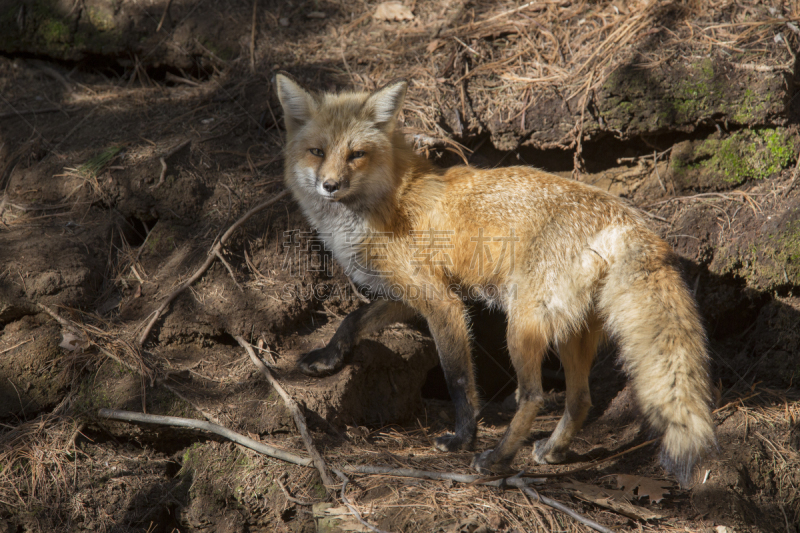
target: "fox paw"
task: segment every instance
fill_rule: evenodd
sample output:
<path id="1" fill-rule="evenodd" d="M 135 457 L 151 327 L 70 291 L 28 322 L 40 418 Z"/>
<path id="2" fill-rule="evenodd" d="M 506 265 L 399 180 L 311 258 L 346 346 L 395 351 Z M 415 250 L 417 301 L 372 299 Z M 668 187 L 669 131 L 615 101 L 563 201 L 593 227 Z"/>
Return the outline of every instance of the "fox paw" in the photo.
<path id="1" fill-rule="evenodd" d="M 302 373 L 317 377 L 327 375 L 333 373 L 341 367 L 343 359 L 343 355 L 329 345 L 323 348 L 314 350 L 302 356 L 296 365 Z"/>
<path id="2" fill-rule="evenodd" d="M 481 474 L 486 476 L 511 474 L 513 472 L 510 466 L 510 461 L 497 461 L 492 457 L 494 450 L 490 449 L 475 455 L 472 461 L 471 466 L 474 470 Z"/>
<path id="3" fill-rule="evenodd" d="M 467 441 L 455 434 L 451 433 L 447 433 L 434 439 L 436 449 L 445 452 L 454 452 L 463 449 L 467 449 L 471 447 L 471 441 Z"/>
<path id="4" fill-rule="evenodd" d="M 537 464 L 560 464 L 566 461 L 566 450 L 556 450 L 550 449 L 547 445 L 549 441 L 548 439 L 543 439 L 535 442 L 533 448 L 532 457 Z"/>

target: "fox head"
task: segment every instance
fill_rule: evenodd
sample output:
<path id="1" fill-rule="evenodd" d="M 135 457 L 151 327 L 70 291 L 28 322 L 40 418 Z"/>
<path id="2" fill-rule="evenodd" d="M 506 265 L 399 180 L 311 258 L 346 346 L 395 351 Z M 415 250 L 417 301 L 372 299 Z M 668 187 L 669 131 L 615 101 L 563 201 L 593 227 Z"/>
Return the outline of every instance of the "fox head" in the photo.
<path id="1" fill-rule="evenodd" d="M 287 136 L 285 159 L 287 185 L 302 198 L 313 197 L 327 201 L 357 204 L 378 201 L 397 188 L 395 168 L 396 120 L 406 94 L 407 84 L 404 80 L 394 81 L 372 93 L 351 92 L 315 94 L 305 90 L 287 75 L 279 73 L 276 78 L 278 96 L 283 109 Z"/>

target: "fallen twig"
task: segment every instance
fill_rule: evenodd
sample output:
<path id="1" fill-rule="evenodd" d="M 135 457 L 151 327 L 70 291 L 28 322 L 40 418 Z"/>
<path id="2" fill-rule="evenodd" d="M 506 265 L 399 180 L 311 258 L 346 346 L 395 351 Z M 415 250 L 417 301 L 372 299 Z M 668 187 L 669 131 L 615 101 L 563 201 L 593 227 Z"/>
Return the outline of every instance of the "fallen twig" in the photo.
<path id="1" fill-rule="evenodd" d="M 161 186 L 165 181 L 166 176 L 168 167 L 166 161 L 166 159 L 170 157 L 182 149 L 186 146 L 191 143 L 191 138 L 177 145 L 168 152 L 159 158 L 162 168 L 158 182 L 150 189 L 155 189 Z"/>
<path id="2" fill-rule="evenodd" d="M 252 347 L 244 338 L 239 335 L 233 335 L 239 344 L 246 350 L 252 361 L 282 398 L 286 406 L 292 415 L 306 447 L 318 471 L 325 486 L 330 487 L 336 484 L 327 472 L 326 465 L 324 460 L 314 445 L 306 424 L 305 419 L 297 404 L 274 377 L 267 366 L 258 357 Z"/>
<path id="3" fill-rule="evenodd" d="M 161 18 L 158 25 L 156 29 L 156 33 L 158 33 L 161 29 L 167 18 L 172 1 L 173 0 L 168 0 L 165 5 L 162 14 Z"/>
<path id="4" fill-rule="evenodd" d="M 528 486 L 523 480 L 515 476 L 504 480 L 507 485 L 512 486 L 521 490 L 531 499 L 538 502 L 558 510 L 566 514 L 575 520 L 593 529 L 602 533 L 614 533 L 612 530 L 590 519 L 585 517 L 561 503 L 548 497 L 542 496 L 536 491 Z"/>
<path id="5" fill-rule="evenodd" d="M 164 183 L 168 167 L 164 157 L 160 157 L 159 160 L 161 164 L 162 168 L 159 178 L 156 184 L 151 189 L 155 189 L 159 187 Z"/>
<path id="6" fill-rule="evenodd" d="M 0 355 L 4 354 L 18 347 L 28 343 L 34 340 L 34 338 L 30 338 L 30 339 L 23 341 L 12 346 L 1 351 L 0 350 Z"/>
<path id="7" fill-rule="evenodd" d="M 45 305 L 38 303 L 37 306 L 51 316 L 65 328 L 76 335 L 86 338 L 89 343 L 94 346 L 105 355 L 127 369 L 144 378 L 148 378 L 152 382 L 154 378 L 151 372 L 145 367 L 138 368 L 101 346 L 89 336 L 86 332 L 81 329 L 74 323 L 62 317 L 57 313 Z"/>
<path id="8" fill-rule="evenodd" d="M 45 108 L 16 111 L 0 113 L 0 119 L 8 118 L 15 116 L 21 116 L 31 114 L 39 114 L 64 111 L 62 107 L 46 107 Z"/>
<path id="9" fill-rule="evenodd" d="M 348 484 L 349 480 L 342 472 L 334 468 L 332 470 L 343 482 L 341 489 L 341 498 L 343 502 L 348 508 L 357 520 L 364 526 L 377 533 L 388 533 L 372 525 L 362 518 L 360 513 L 349 501 L 346 496 L 345 491 Z"/>
<path id="10" fill-rule="evenodd" d="M 290 494 L 283 484 L 281 478 L 285 475 L 285 473 L 280 476 L 274 479 L 282 491 L 287 499 L 289 501 L 298 505 L 305 506 L 312 506 L 314 502 L 310 502 L 298 499 L 290 495 Z"/>
<path id="11" fill-rule="evenodd" d="M 272 198 L 252 208 L 236 221 L 211 248 L 205 261 L 190 278 L 171 293 L 157 309 L 144 329 L 138 340 L 139 345 L 143 345 L 156 322 L 164 311 L 177 296 L 201 277 L 215 260 L 217 255 L 233 232 L 237 229 L 255 213 L 275 203 L 289 194 L 289 190 L 283 190 Z"/>
<path id="12" fill-rule="evenodd" d="M 408 477 L 420 479 L 427 479 L 441 481 L 451 481 L 468 484 L 477 484 L 497 487 L 501 487 L 505 478 L 501 476 L 495 477 L 487 477 L 483 475 L 466 474 L 462 474 L 450 472 L 440 472 L 417 470 L 419 469 L 389 467 L 366 465 L 359 465 L 355 466 L 347 466 L 342 468 L 343 471 L 353 474 L 376 475 L 384 475 L 400 477 Z M 544 483 L 545 479 L 538 477 L 526 477 L 522 479 L 528 484 L 537 484 Z"/>
<path id="13" fill-rule="evenodd" d="M 366 303 L 370 303 L 370 300 L 360 292 L 358 288 L 349 276 L 348 280 L 351 287 L 354 292 L 355 296 L 359 298 L 362 302 Z"/>
<path id="14" fill-rule="evenodd" d="M 666 199 L 644 206 L 645 208 L 652 207 L 676 201 L 687 201 L 706 198 L 719 198 L 725 200 L 734 200 L 734 196 L 740 196 L 742 203 L 746 201 L 751 204 L 751 208 L 755 209 L 754 205 L 749 195 L 741 191 L 732 191 L 728 193 L 718 193 L 716 192 L 702 193 L 691 195 L 674 197 Z"/>
<path id="15" fill-rule="evenodd" d="M 217 424 L 200 420 L 190 419 L 179 417 L 155 415 L 103 408 L 98 411 L 98 416 L 109 419 L 130 422 L 147 423 L 204 430 L 218 435 L 265 455 L 298 465 L 307 466 L 311 465 L 311 459 L 299 456 L 254 440 Z"/>

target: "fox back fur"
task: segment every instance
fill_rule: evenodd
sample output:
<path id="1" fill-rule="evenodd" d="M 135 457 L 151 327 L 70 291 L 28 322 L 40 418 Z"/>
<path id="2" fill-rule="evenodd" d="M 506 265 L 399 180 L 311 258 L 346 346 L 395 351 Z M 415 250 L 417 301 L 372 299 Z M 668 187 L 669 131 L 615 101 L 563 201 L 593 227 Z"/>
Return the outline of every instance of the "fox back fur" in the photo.
<path id="1" fill-rule="evenodd" d="M 278 74 L 276 82 L 286 124 L 285 180 L 304 213 L 351 277 L 382 297 L 347 316 L 327 346 L 304 355 L 298 363 L 302 371 L 317 376 L 336 371 L 359 339 L 380 328 L 418 315 L 426 319 L 435 340 L 456 414 L 455 432 L 436 438 L 436 447 L 445 451 L 470 448 L 475 437 L 478 402 L 472 365 L 469 328 L 463 293 L 504 311 L 508 317 L 507 344 L 518 378 L 518 409 L 504 437 L 494 448 L 475 456 L 473 467 L 481 473 L 507 472 L 516 453 L 526 439 L 542 402 L 541 363 L 549 346 L 556 347 L 565 370 L 567 397 L 564 415 L 550 438 L 534 444 L 533 457 L 539 463 L 561 463 L 591 404 L 587 378 L 599 343 L 608 335 L 618 341 L 620 357 L 648 424 L 661 435 L 662 462 L 687 486 L 695 464 L 715 443 L 705 335 L 694 302 L 679 272 L 675 256 L 667 244 L 649 229 L 638 212 L 612 195 L 591 186 L 523 166 L 483 170 L 470 167 L 438 168 L 411 149 L 396 124 L 408 84 L 396 81 L 372 93 L 315 94 L 305 90 L 287 75 Z"/>

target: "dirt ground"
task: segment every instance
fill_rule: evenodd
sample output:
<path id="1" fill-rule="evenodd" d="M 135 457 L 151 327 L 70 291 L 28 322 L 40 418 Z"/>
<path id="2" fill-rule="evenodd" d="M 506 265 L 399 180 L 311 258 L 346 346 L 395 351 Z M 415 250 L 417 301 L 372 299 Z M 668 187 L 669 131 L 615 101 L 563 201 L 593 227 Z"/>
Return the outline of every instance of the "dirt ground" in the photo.
<path id="1" fill-rule="evenodd" d="M 659 465 L 656 446 L 639 420 L 612 344 L 603 349 L 592 373 L 593 408 L 565 466 L 536 466 L 525 447 L 513 466 L 545 477 L 536 490 L 615 531 L 800 531 L 800 201 L 797 69 L 800 6 L 790 2 L 656 2 L 644 3 L 547 1 L 538 4 L 444 0 L 405 3 L 407 20 L 380 20 L 368 2 L 121 2 L 97 2 L 10 2 L 0 13 L 19 33 L 0 39 L 0 461 L 0 533 L 46 531 L 287 531 L 366 531 L 344 504 L 340 485 L 326 488 L 316 470 L 263 456 L 204 431 L 108 421 L 97 410 L 107 408 L 212 421 L 256 440 L 304 456 L 307 451 L 290 412 L 236 339 L 251 343 L 307 418 L 315 445 L 332 468 L 371 465 L 468 474 L 472 452 L 441 454 L 431 443 L 455 421 L 432 340 L 423 323 L 393 326 L 361 343 L 341 372 L 319 380 L 302 376 L 293 367 L 299 355 L 325 344 L 343 318 L 366 300 L 325 251 L 289 196 L 255 213 L 227 239 L 208 269 L 173 300 L 146 330 L 160 305 L 198 270 L 225 231 L 248 210 L 281 194 L 283 127 L 271 76 L 283 68 L 311 87 L 371 89 L 401 75 L 412 80 L 403 125 L 415 147 L 442 165 L 532 165 L 608 189 L 640 208 L 678 254 L 709 334 L 719 447 L 703 464 L 691 489 L 681 490 Z M 514 490 L 446 481 L 350 474 L 345 496 L 369 523 L 385 531 L 438 532 L 587 531 L 587 526 Z M 477 373 L 483 399 L 476 450 L 490 448 L 513 416 L 514 377 L 504 347 L 502 315 L 472 306 Z M 548 399 L 531 441 L 553 430 L 564 405 L 564 374 L 554 357 L 544 370 Z"/>

